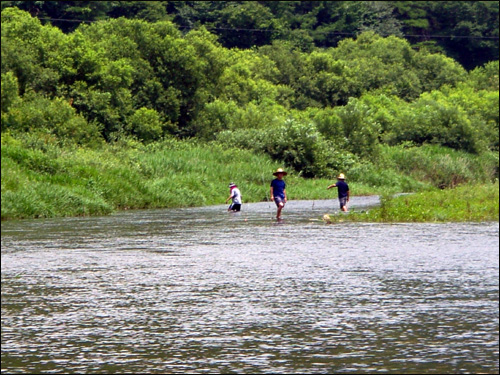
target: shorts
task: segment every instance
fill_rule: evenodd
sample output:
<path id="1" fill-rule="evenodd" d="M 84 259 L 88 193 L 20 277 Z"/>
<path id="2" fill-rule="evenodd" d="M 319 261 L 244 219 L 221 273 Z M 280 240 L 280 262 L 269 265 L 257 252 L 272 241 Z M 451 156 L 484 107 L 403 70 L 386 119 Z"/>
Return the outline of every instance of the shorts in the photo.
<path id="1" fill-rule="evenodd" d="M 341 197 L 343 198 L 339 198 L 340 207 L 341 209 L 345 206 L 347 205 L 347 197 Z"/>
<path id="2" fill-rule="evenodd" d="M 284 197 L 282 197 L 276 196 L 275 198 L 274 196 L 274 201 L 277 207 L 279 207 L 280 203 L 283 203 L 283 205 L 285 204 Z"/>
<path id="3" fill-rule="evenodd" d="M 235 211 L 235 212 L 239 212 L 241 209 L 241 204 L 232 204 L 230 205 L 228 210 Z"/>

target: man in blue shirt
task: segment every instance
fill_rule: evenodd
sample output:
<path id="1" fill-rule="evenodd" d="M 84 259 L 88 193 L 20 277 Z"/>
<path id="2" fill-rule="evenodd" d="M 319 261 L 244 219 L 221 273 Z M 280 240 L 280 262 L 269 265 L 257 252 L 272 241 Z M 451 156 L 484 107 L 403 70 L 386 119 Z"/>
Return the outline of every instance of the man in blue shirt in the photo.
<path id="1" fill-rule="evenodd" d="M 331 185 L 326 188 L 329 189 L 333 187 L 337 187 L 338 189 L 338 197 L 340 205 L 340 209 L 345 212 L 348 212 L 347 206 L 347 202 L 349 202 L 350 194 L 349 188 L 348 184 L 344 181 L 345 177 L 343 173 L 341 173 L 337 178 L 337 183 Z"/>
<path id="2" fill-rule="evenodd" d="M 278 178 L 272 180 L 270 190 L 271 200 L 274 201 L 277 207 L 277 215 L 276 217 L 278 221 L 281 221 L 281 212 L 284 206 L 287 201 L 286 190 L 286 184 L 284 180 L 283 182 L 283 177 L 287 175 L 287 172 L 280 168 L 272 174 Z"/>

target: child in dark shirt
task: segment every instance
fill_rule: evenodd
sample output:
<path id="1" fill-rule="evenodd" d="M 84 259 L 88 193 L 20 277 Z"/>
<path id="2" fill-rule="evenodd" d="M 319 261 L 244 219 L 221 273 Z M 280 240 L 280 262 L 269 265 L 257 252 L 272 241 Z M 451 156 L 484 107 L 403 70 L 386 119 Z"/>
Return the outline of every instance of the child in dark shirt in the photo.
<path id="1" fill-rule="evenodd" d="M 348 184 L 344 181 L 345 177 L 343 173 L 341 173 L 337 178 L 337 183 L 331 185 L 326 188 L 329 189 L 333 187 L 337 187 L 338 189 L 338 197 L 340 205 L 340 209 L 345 212 L 348 212 L 347 203 L 349 202 L 350 194 L 349 188 Z"/>
<path id="2" fill-rule="evenodd" d="M 286 184 L 284 180 L 283 182 L 283 177 L 287 175 L 287 172 L 280 168 L 272 174 L 278 178 L 272 180 L 270 190 L 271 200 L 274 201 L 277 207 L 277 215 L 276 217 L 278 221 L 281 221 L 281 212 L 285 205 L 287 201 L 286 190 Z"/>

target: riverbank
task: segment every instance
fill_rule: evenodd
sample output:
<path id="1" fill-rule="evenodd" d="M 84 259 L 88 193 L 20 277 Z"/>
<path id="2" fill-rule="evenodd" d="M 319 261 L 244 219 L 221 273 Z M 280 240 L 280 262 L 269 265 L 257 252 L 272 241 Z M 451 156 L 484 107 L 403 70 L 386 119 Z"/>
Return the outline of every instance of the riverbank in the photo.
<path id="1" fill-rule="evenodd" d="M 283 166 L 264 155 L 257 155 L 251 151 L 228 148 L 215 144 L 207 145 L 184 141 L 170 140 L 148 145 L 137 144 L 105 145 L 97 149 L 74 147 L 62 147 L 36 138 L 21 140 L 2 134 L 1 167 L 2 171 L 1 188 L 2 203 L 1 208 L 1 220 L 16 219 L 107 215 L 118 210 L 191 207 L 223 204 L 229 194 L 228 183 L 233 182 L 239 186 L 245 203 L 265 201 L 269 196 L 269 185 L 275 170 Z M 291 170 L 286 178 L 290 199 L 329 199 L 335 194 L 325 188 L 333 181 L 325 179 L 303 179 Z M 388 190 L 396 192 L 404 187 L 392 183 L 390 188 L 373 186 L 360 182 L 352 182 L 352 187 L 357 195 L 379 194 Z"/>
<path id="2" fill-rule="evenodd" d="M 498 181 L 494 184 L 482 185 L 470 185 L 460 186 L 454 189 L 439 190 L 394 197 L 386 196 L 382 198 L 380 207 L 375 208 L 365 211 L 352 211 L 347 214 L 343 213 L 327 214 L 322 219 L 329 224 L 344 222 L 468 222 L 499 221 L 499 186 Z"/>
<path id="3" fill-rule="evenodd" d="M 261 202 L 269 199 L 269 185 L 275 170 L 284 166 L 265 155 L 258 155 L 250 151 L 225 147 L 219 144 L 208 144 L 170 139 L 147 145 L 132 142 L 119 144 L 107 144 L 97 148 L 86 148 L 68 145 L 62 146 L 52 140 L 26 136 L 19 138 L 2 133 L 1 167 L 2 171 L 1 188 L 2 203 L 1 208 L 1 220 L 81 216 L 103 216 L 120 210 L 139 209 L 196 207 L 223 204 L 229 194 L 228 183 L 233 182 L 239 186 L 245 203 Z M 446 155 L 425 155 L 419 148 L 420 160 L 424 158 L 432 168 L 418 169 L 412 161 L 399 162 L 412 170 L 398 170 L 389 160 L 399 160 L 395 152 L 388 152 L 378 165 L 362 163 L 346 172 L 352 194 L 357 196 L 376 195 L 386 196 L 403 192 L 436 192 L 436 181 L 448 180 L 452 181 L 469 180 L 476 172 L 484 185 L 489 178 L 492 163 L 479 159 L 465 159 L 461 154 L 451 158 Z M 292 200 L 307 200 L 336 199 L 336 191 L 326 189 L 335 179 L 305 179 L 290 169 L 286 177 L 288 197 Z"/>

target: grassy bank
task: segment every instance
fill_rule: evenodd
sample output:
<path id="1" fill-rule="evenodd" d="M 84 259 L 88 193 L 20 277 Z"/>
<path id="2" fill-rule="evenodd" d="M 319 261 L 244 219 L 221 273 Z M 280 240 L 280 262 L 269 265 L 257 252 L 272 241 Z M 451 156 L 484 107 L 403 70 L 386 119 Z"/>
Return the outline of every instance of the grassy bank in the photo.
<path id="1" fill-rule="evenodd" d="M 131 209 L 187 207 L 223 204 L 229 193 L 228 182 L 234 182 L 240 187 L 245 202 L 256 202 L 268 199 L 272 172 L 283 165 L 271 160 L 267 155 L 256 155 L 250 151 L 224 147 L 217 144 L 205 144 L 186 141 L 169 140 L 147 145 L 131 141 L 112 145 L 106 144 L 99 148 L 83 148 L 69 145 L 63 146 L 53 138 L 27 135 L 16 137 L 2 133 L 1 168 L 2 220 L 12 219 L 96 215 L 106 215 L 118 210 Z M 385 195 L 401 192 L 437 190 L 430 177 L 426 180 L 424 171 L 413 166 L 414 172 L 399 171 L 394 167 L 376 166 L 365 163 L 347 172 L 348 180 L 353 195 Z M 325 190 L 333 181 L 328 179 L 305 179 L 290 170 L 286 180 L 289 199 L 334 199 L 336 192 Z M 472 160 L 461 158 L 451 165 L 473 165 Z M 450 181 L 457 173 L 446 166 Z M 423 150 L 418 150 L 420 159 L 426 159 Z M 412 173 L 423 174 L 421 179 L 413 178 Z M 478 168 L 468 167 L 462 175 Z M 446 170 L 432 167 L 435 172 Z"/>
<path id="2" fill-rule="evenodd" d="M 328 223 L 353 222 L 462 222 L 499 221 L 499 186 L 498 181 L 496 183 L 479 185 L 466 185 L 455 188 L 401 196 L 393 198 L 386 196 L 381 201 L 381 206 L 367 211 L 357 212 L 353 211 L 347 214 L 341 213 L 326 215 L 322 219 Z"/>
<path id="3" fill-rule="evenodd" d="M 223 204 L 229 193 L 228 183 L 232 181 L 239 185 L 246 203 L 266 200 L 269 194 L 269 183 L 273 177 L 272 172 L 282 165 L 272 161 L 269 157 L 256 155 L 249 151 L 225 148 L 219 145 L 206 145 L 170 140 L 146 146 L 138 143 L 106 145 L 99 149 L 71 147 L 61 147 L 48 141 L 35 138 L 21 140 L 2 134 L 1 168 L 2 220 L 11 219 L 93 215 L 105 215 L 117 210 L 132 209 L 184 207 Z M 325 190 L 330 180 L 305 180 L 292 173 L 287 178 L 290 188 L 290 199 L 328 198 L 332 195 Z M 365 187 L 361 191 L 376 193 Z"/>

